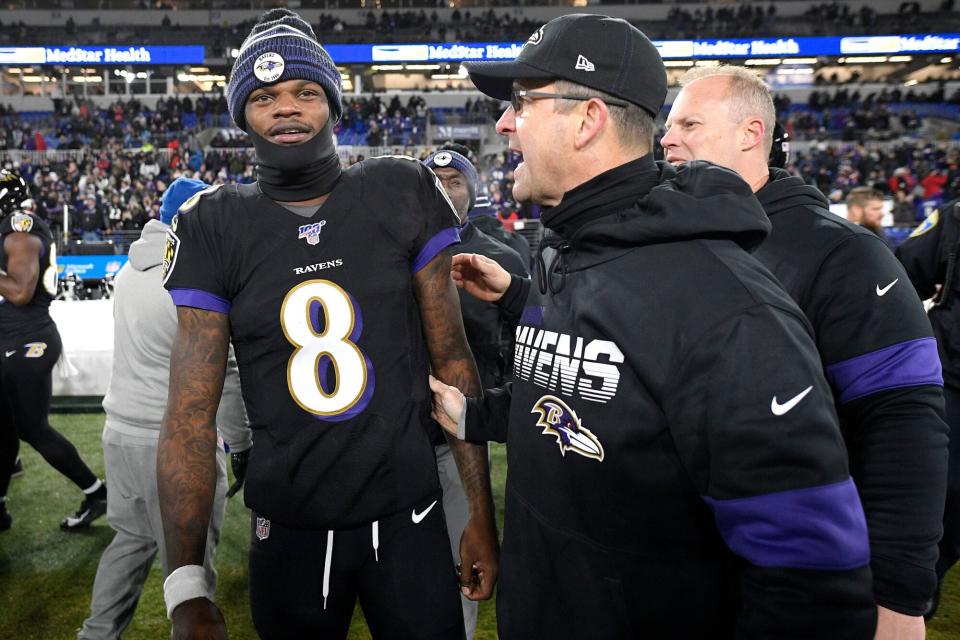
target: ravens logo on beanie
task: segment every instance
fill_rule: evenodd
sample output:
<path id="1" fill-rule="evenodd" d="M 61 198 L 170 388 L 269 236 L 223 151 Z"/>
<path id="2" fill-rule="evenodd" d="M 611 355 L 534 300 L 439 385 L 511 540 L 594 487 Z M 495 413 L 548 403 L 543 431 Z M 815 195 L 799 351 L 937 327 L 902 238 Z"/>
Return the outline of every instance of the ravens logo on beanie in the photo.
<path id="1" fill-rule="evenodd" d="M 331 119 L 334 123 L 340 119 L 342 112 L 341 98 L 342 90 L 340 74 L 330 56 L 320 44 L 311 26 L 295 13 L 286 9 L 274 9 L 262 14 L 241 46 L 233 66 L 226 92 L 226 96 L 231 117 L 240 129 L 246 130 L 244 111 L 246 102 L 251 93 L 259 88 L 292 79 L 304 79 L 318 83 L 324 90 L 328 99 Z"/>

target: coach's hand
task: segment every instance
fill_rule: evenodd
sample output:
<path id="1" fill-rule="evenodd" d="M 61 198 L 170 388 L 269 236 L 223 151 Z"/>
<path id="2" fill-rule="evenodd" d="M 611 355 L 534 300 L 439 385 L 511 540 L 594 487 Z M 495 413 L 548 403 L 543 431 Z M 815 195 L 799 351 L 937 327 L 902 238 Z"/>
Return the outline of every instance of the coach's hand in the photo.
<path id="1" fill-rule="evenodd" d="M 910 616 L 893 611 L 878 605 L 878 616 L 875 640 L 922 640 L 926 637 L 924 620 L 922 616 Z"/>
<path id="2" fill-rule="evenodd" d="M 171 640 L 227 640 L 227 631 L 225 621 L 221 613 L 214 603 L 205 598 L 195 598 L 182 603 L 173 610 L 171 618 L 173 624 L 171 634 Z"/>
<path id="3" fill-rule="evenodd" d="M 455 387 L 447 385 L 430 375 L 429 380 L 430 387 L 433 394 L 432 410 L 431 415 L 445 431 L 455 438 L 458 438 L 458 422 L 465 405 L 464 395 Z"/>
<path id="4" fill-rule="evenodd" d="M 501 298 L 509 287 L 511 280 L 511 275 L 496 262 L 484 256 L 476 254 L 459 254 L 452 257 L 451 277 L 458 288 L 462 288 L 473 297 L 490 302 L 495 302 Z"/>
<path id="5" fill-rule="evenodd" d="M 471 516 L 461 538 L 460 547 L 461 565 L 457 566 L 462 594 L 469 600 L 486 600 L 491 597 L 498 576 L 499 550 L 495 524 L 490 513 L 479 516 Z"/>

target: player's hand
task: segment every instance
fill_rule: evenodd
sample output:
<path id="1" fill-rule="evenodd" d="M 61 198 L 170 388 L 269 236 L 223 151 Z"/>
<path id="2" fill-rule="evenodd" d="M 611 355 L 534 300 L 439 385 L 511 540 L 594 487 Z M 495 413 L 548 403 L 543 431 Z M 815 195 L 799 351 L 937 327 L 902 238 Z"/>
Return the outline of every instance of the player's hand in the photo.
<path id="1" fill-rule="evenodd" d="M 474 297 L 489 302 L 495 302 L 501 298 L 509 287 L 511 280 L 511 275 L 496 262 L 487 257 L 476 254 L 459 254 L 452 257 L 451 276 L 457 287 L 461 288 Z"/>
<path id="2" fill-rule="evenodd" d="M 227 498 L 231 498 L 241 489 L 244 484 L 250 449 L 236 452 L 230 454 L 231 466 L 234 476 L 234 482 L 230 487 L 227 493 Z"/>
<path id="3" fill-rule="evenodd" d="M 227 631 L 225 621 L 221 613 L 214 603 L 205 598 L 196 598 L 186 601 L 177 606 L 172 613 L 172 621 L 171 640 L 227 640 Z"/>
<path id="4" fill-rule="evenodd" d="M 460 547 L 461 564 L 457 568 L 462 593 L 467 599 L 475 601 L 490 599 L 498 576 L 499 560 L 499 548 L 496 529 L 492 514 L 480 517 L 472 516 L 468 522 L 461 538 Z"/>
<path id="5" fill-rule="evenodd" d="M 430 387 L 433 393 L 432 416 L 444 430 L 454 437 L 458 437 L 458 422 L 465 405 L 464 395 L 455 387 L 447 385 L 430 375 L 429 380 Z"/>
<path id="6" fill-rule="evenodd" d="M 875 640 L 925 640 L 925 623 L 922 616 L 910 616 L 893 611 L 878 605 L 878 616 Z"/>

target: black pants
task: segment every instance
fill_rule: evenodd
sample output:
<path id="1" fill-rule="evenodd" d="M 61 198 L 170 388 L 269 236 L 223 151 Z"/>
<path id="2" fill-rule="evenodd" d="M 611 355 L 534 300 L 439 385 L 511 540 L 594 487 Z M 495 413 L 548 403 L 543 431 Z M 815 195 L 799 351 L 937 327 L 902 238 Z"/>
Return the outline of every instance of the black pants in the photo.
<path id="1" fill-rule="evenodd" d="M 61 340 L 55 324 L 51 323 L 25 335 L 0 337 L 0 497 L 6 495 L 12 470 L 19 450 L 19 440 L 27 442 L 52 466 L 82 489 L 86 489 L 96 482 L 96 476 L 81 459 L 76 449 L 66 438 L 51 427 L 48 420 L 52 391 L 52 370 L 61 353 L 62 347 Z"/>
<path id="2" fill-rule="evenodd" d="M 263 640 L 346 639 L 357 597 L 373 638 L 396 640 L 463 640 L 464 630 L 458 584 L 454 573 L 440 493 L 409 509 L 369 525 L 332 532 L 323 531 L 291 529 L 252 513 L 249 564 L 250 604 L 254 626 Z"/>
<path id="3" fill-rule="evenodd" d="M 936 567 L 937 576 L 940 581 L 960 558 L 960 390 L 946 385 L 944 389 L 945 407 L 945 417 L 950 429 L 947 492 L 943 522 L 944 530 L 939 546 L 939 557 Z"/>

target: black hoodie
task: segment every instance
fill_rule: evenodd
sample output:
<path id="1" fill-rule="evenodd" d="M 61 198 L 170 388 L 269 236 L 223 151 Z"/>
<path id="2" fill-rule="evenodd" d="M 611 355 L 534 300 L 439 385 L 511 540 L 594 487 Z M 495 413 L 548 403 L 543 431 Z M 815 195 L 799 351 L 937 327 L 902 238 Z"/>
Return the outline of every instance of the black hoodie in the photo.
<path id="1" fill-rule="evenodd" d="M 734 173 L 706 163 L 691 163 L 677 172 L 647 156 L 603 174 L 573 190 L 542 217 L 548 233 L 541 248 L 540 271 L 518 325 L 513 386 L 491 391 L 467 410 L 466 437 L 473 439 L 507 439 L 508 463 L 504 538 L 498 599 L 498 622 L 502 638 L 872 638 L 876 614 L 870 591 L 866 526 L 847 463 L 832 401 L 807 321 L 768 271 L 747 252 L 765 237 L 770 224 L 747 185 Z M 508 429 L 496 428 L 509 412 Z"/>
<path id="2" fill-rule="evenodd" d="M 948 430 L 943 420 L 942 380 L 936 345 L 921 303 L 904 270 L 882 240 L 869 231 L 829 212 L 827 201 L 818 189 L 779 169 L 771 169 L 771 181 L 756 194 L 774 226 L 770 236 L 754 254 L 777 277 L 813 324 L 819 352 L 836 399 L 841 426 L 850 457 L 850 465 L 866 514 L 870 538 L 875 598 L 880 605 L 908 615 L 922 615 L 936 588 L 935 566 L 945 492 Z"/>

